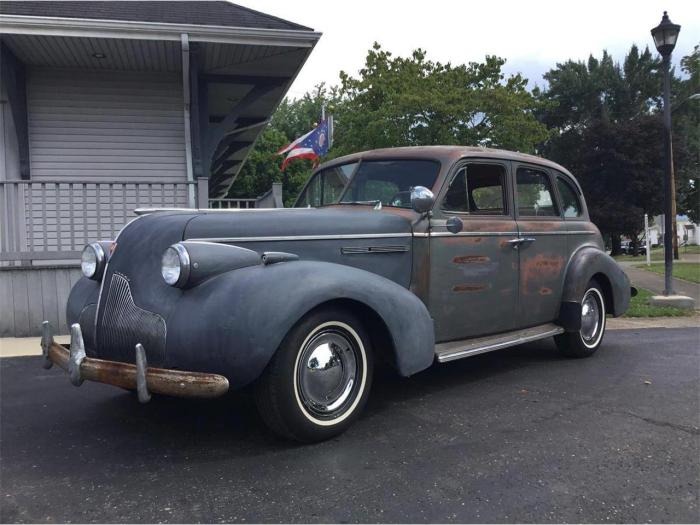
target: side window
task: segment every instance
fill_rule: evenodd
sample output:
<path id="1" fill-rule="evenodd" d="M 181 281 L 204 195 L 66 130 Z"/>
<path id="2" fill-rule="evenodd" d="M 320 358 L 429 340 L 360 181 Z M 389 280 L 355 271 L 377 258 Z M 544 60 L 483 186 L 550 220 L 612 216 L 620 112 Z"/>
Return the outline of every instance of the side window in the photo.
<path id="1" fill-rule="evenodd" d="M 582 207 L 576 191 L 572 186 L 571 183 L 562 177 L 557 177 L 557 183 L 558 189 L 561 199 L 561 205 L 563 212 L 564 218 L 571 218 L 580 217 L 582 214 Z"/>
<path id="2" fill-rule="evenodd" d="M 549 178 L 545 172 L 539 170 L 528 168 L 518 168 L 516 177 L 517 179 L 517 188 L 518 210 L 520 216 L 559 216 L 557 210 L 551 184 Z"/>
<path id="3" fill-rule="evenodd" d="M 297 202 L 295 207 L 316 207 L 335 203 L 340 197 L 344 188 L 358 163 L 351 163 L 327 169 L 320 172 L 316 173 Z"/>
<path id="4" fill-rule="evenodd" d="M 466 178 L 466 168 L 461 168 L 452 180 L 443 201 L 442 208 L 446 210 L 460 212 L 468 212 L 469 210 L 467 201 Z"/>
<path id="5" fill-rule="evenodd" d="M 443 201 L 442 208 L 448 211 L 467 213 L 478 215 L 504 215 L 508 213 L 505 204 L 505 171 L 502 166 L 493 164 L 482 164 L 470 163 L 464 168 L 460 169 L 453 179 Z"/>

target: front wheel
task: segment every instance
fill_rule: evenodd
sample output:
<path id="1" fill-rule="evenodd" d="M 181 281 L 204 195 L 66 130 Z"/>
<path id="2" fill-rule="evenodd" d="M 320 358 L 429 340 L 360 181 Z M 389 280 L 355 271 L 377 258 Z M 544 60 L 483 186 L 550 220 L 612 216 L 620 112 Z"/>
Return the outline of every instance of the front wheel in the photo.
<path id="1" fill-rule="evenodd" d="M 595 280 L 591 280 L 586 288 L 581 301 L 581 329 L 576 332 L 568 332 L 554 337 L 560 351 L 565 355 L 571 357 L 587 357 L 593 354 L 601 345 L 606 325 L 606 310 L 604 297 L 602 289 Z"/>
<path id="2" fill-rule="evenodd" d="M 355 315 L 338 308 L 329 308 L 315 311 L 305 317 L 287 335 L 259 381 L 256 391 L 256 402 L 262 418 L 270 428 L 281 436 L 304 442 L 322 441 L 339 434 L 349 427 L 359 415 L 367 400 L 371 384 L 373 363 L 370 340 L 361 322 Z"/>

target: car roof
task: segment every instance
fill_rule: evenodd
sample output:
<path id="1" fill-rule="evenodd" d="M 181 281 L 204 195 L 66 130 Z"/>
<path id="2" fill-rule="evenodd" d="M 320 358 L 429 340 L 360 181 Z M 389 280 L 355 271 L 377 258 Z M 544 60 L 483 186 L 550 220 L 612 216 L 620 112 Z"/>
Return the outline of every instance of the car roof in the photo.
<path id="1" fill-rule="evenodd" d="M 320 165 L 316 171 L 337 165 L 344 164 L 362 159 L 363 160 L 414 159 L 436 160 L 446 163 L 452 163 L 464 157 L 489 158 L 534 163 L 558 170 L 572 177 L 574 176 L 564 167 L 556 163 L 535 155 L 526 154 L 507 150 L 481 147 L 437 145 L 433 146 L 421 146 L 388 148 L 369 150 L 351 154 L 331 160 Z"/>

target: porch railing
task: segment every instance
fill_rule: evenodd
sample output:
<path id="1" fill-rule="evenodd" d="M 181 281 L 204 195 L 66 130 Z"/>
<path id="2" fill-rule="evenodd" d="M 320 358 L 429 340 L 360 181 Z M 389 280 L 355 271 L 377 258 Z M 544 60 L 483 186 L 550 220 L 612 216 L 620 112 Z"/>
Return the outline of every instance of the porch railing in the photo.
<path id="1" fill-rule="evenodd" d="M 256 207 L 256 203 L 258 199 L 234 199 L 222 198 L 220 199 L 209 199 L 209 208 L 216 209 L 247 209 Z"/>
<path id="2" fill-rule="evenodd" d="M 121 228 L 130 220 L 136 217 L 134 209 L 167 207 L 188 208 L 193 201 L 197 207 L 228 208 L 256 208 L 256 199 L 208 199 L 207 179 L 199 179 L 195 182 L 172 182 L 150 181 L 125 182 L 81 181 L 36 181 L 28 180 L 0 181 L 0 266 L 8 266 L 78 261 L 83 247 L 87 242 L 103 239 L 113 239 Z"/>

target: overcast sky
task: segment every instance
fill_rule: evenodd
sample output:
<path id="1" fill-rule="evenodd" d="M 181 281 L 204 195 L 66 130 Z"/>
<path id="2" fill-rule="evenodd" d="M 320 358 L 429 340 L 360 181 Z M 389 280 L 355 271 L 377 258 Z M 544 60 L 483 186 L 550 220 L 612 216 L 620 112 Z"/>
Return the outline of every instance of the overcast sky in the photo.
<path id="1" fill-rule="evenodd" d="M 486 54 L 497 55 L 507 59 L 506 72 L 520 72 L 534 83 L 542 84 L 541 75 L 559 62 L 569 59 L 585 59 L 592 53 L 598 57 L 605 48 L 619 61 L 633 42 L 642 48 L 648 45 L 655 52 L 649 30 L 660 22 L 663 10 L 667 10 L 672 21 L 683 26 L 674 55 L 674 64 L 700 43 L 700 3 L 696 0 L 676 0 L 654 1 L 647 0 L 521 1 L 490 0 L 474 1 L 442 0 L 400 1 L 364 0 L 322 1 L 316 0 L 232 0 L 239 4 L 305 25 L 324 33 L 289 92 L 291 97 L 299 97 L 319 83 L 335 84 L 339 82 L 338 72 L 342 69 L 354 75 L 363 65 L 367 51 L 375 41 L 396 55 L 407 55 L 417 47 L 426 49 L 429 59 L 456 64 L 482 60 Z"/>

